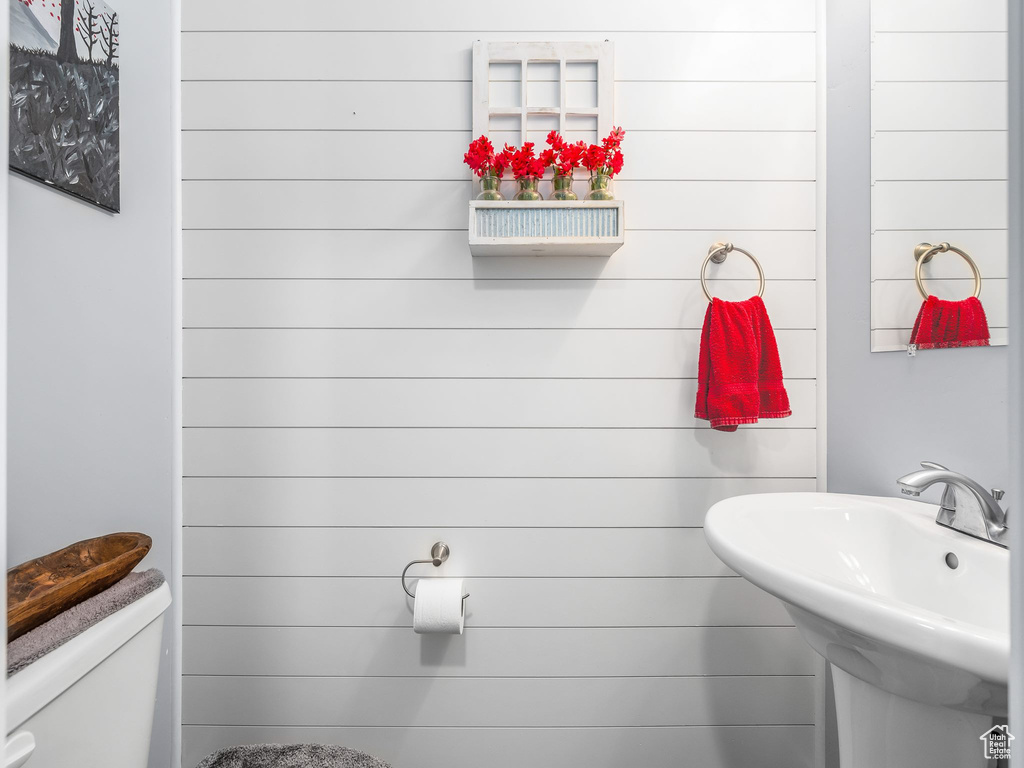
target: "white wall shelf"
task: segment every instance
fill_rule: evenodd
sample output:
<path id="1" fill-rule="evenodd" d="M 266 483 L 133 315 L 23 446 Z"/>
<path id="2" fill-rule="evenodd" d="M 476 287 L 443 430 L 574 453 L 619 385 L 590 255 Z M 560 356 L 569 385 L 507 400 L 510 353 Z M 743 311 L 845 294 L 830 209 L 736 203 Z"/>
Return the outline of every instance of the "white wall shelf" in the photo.
<path id="1" fill-rule="evenodd" d="M 474 201 L 469 205 L 469 245 L 472 256 L 550 255 L 609 256 L 623 245 L 625 228 L 623 201 Z"/>
<path id="2" fill-rule="evenodd" d="M 473 136 L 488 135 L 497 148 L 506 143 L 517 145 L 529 140 L 542 147 L 549 130 L 557 130 L 570 142 L 581 140 L 594 144 L 611 130 L 614 95 L 614 44 L 606 40 L 599 42 L 475 42 L 473 50 Z M 475 201 L 470 203 L 469 242 L 472 255 L 562 255 L 609 256 L 624 243 L 623 205 L 621 201 L 545 201 L 541 202 Z"/>

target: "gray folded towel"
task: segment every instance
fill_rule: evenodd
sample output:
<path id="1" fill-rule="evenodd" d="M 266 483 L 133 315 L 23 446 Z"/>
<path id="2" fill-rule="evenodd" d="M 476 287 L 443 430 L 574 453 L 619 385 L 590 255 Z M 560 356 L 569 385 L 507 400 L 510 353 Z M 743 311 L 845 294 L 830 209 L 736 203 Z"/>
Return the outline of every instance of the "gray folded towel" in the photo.
<path id="1" fill-rule="evenodd" d="M 158 588 L 165 580 L 163 575 L 157 568 L 141 572 L 133 572 L 104 591 L 68 609 L 47 622 L 19 637 L 7 644 L 7 676 L 9 677 L 65 643 L 107 617 Z"/>
<path id="2" fill-rule="evenodd" d="M 344 747 L 314 744 L 294 745 L 259 744 L 232 747 L 215 753 L 205 758 L 196 768 L 390 768 L 389 764 L 367 754 Z"/>

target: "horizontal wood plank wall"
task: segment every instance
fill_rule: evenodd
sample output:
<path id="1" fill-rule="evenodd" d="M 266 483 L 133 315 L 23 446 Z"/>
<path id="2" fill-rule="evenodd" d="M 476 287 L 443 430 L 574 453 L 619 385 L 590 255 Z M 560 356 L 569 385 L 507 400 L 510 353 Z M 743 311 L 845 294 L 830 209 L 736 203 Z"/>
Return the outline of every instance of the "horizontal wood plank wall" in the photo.
<path id="1" fill-rule="evenodd" d="M 346 3 L 312 0 L 287 9 L 263 0 L 237 5 L 186 0 L 183 11 L 184 367 L 184 766 L 228 745 L 261 742 L 334 742 L 367 750 L 402 768 L 514 768 L 527 756 L 540 764 L 603 768 L 636 762 L 655 768 L 690 763 L 708 768 L 813 766 L 815 663 L 780 603 L 729 571 L 708 549 L 700 526 L 708 506 L 730 495 L 815 489 L 815 16 L 813 0 L 590 3 L 591 12 L 530 0 L 517 5 L 515 34 L 501 4 Z M 626 245 L 612 258 L 470 258 L 466 241 L 467 201 L 474 192 L 460 157 L 470 139 L 471 43 L 511 38 L 527 41 L 609 39 L 616 43 L 615 122 L 627 128 L 626 168 L 614 187 L 629 209 Z M 693 418 L 699 333 L 705 307 L 697 275 L 710 243 L 731 239 L 761 257 L 794 416 L 722 435 Z M 454 555 L 436 574 L 468 579 L 467 630 L 463 637 L 421 637 L 411 633 L 411 604 L 397 582 L 402 567 L 439 539 L 449 542 Z M 712 289 L 725 299 L 747 298 L 757 275 L 742 258 L 712 268 Z"/>
<path id="2" fill-rule="evenodd" d="M 872 348 L 876 350 L 905 350 L 922 300 L 914 281 L 913 247 L 920 242 L 949 242 L 972 254 L 984 278 L 982 296 L 994 343 L 1007 343 L 1007 91 L 1007 7 L 1002 0 L 972 2 L 969 15 L 957 0 L 900 3 L 872 2 Z M 943 299 L 958 299 L 972 294 L 973 282 L 969 267 L 955 254 L 940 254 L 922 270 L 929 292 Z"/>

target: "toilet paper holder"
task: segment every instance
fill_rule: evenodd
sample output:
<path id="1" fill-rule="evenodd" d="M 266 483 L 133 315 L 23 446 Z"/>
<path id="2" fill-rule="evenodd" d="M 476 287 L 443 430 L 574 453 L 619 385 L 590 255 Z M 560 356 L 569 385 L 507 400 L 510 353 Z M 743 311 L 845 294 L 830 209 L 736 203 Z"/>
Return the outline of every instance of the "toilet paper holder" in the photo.
<path id="1" fill-rule="evenodd" d="M 410 561 L 404 568 L 401 576 L 401 580 L 403 589 L 409 597 L 415 598 L 415 594 L 411 591 L 406 583 L 406 574 L 410 567 L 416 564 L 425 564 L 429 563 L 436 567 L 439 566 L 447 560 L 450 554 L 450 548 L 443 542 L 438 541 L 433 544 L 430 553 L 430 559 Z M 463 601 L 470 596 L 468 592 L 462 596 Z"/>

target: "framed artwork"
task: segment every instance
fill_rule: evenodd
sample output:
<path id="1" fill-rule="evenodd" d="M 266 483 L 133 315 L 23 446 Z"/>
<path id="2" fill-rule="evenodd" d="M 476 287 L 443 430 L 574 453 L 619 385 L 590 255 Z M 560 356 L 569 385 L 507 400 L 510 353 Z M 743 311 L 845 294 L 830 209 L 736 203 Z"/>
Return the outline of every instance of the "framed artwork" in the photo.
<path id="1" fill-rule="evenodd" d="M 11 169 L 115 213 L 120 210 L 119 181 L 119 15 L 102 0 L 10 0 L 10 113 L 9 162 Z"/>

